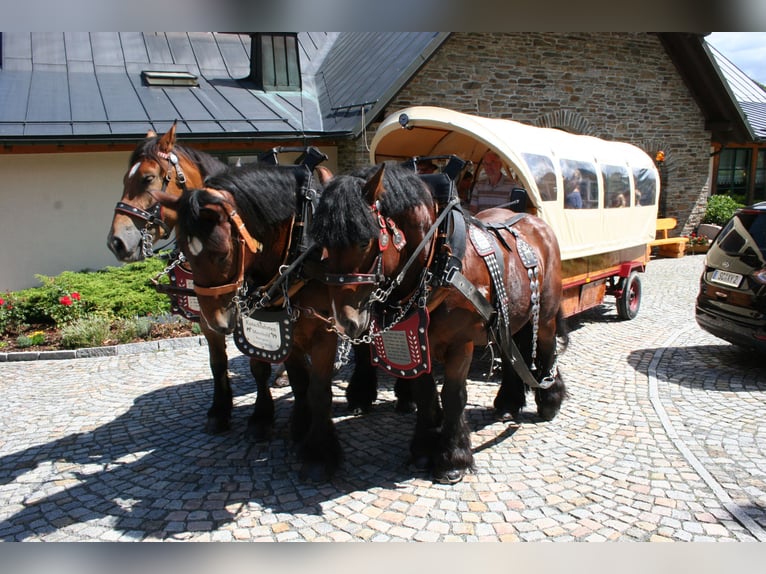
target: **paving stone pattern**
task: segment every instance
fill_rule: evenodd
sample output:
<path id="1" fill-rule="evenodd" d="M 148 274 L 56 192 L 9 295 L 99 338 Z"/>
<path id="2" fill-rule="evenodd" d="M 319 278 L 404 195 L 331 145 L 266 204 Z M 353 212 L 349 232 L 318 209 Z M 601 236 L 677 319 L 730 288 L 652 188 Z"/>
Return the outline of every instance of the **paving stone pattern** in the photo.
<path id="1" fill-rule="evenodd" d="M 559 361 L 571 393 L 555 421 L 543 422 L 535 416 L 532 396 L 519 425 L 496 422 L 490 409 L 498 381 L 485 375 L 490 361 L 477 354 L 466 408 L 477 469 L 456 486 L 437 485 L 405 464 L 415 416 L 394 413 L 392 380 L 385 378 L 373 413 L 355 418 L 346 412 L 344 394 L 348 367 L 338 375 L 334 400 L 335 421 L 346 455 L 344 467 L 329 484 L 303 484 L 298 478 L 298 462 L 290 448 L 287 425 L 292 399 L 289 388 L 275 387 L 277 427 L 269 444 L 250 444 L 241 437 L 256 393 L 244 357 L 230 344 L 235 406 L 232 431 L 216 437 L 202 432 L 213 388 L 205 346 L 87 358 L 0 363 L 0 390 L 4 399 L 0 419 L 0 540 L 7 541 L 543 541 L 766 541 L 766 403 L 766 367 L 763 360 L 702 332 L 695 323 L 693 305 L 704 256 L 651 261 L 643 277 L 644 299 L 636 320 L 619 321 L 613 305 L 605 305 L 573 321 L 570 347 Z"/>

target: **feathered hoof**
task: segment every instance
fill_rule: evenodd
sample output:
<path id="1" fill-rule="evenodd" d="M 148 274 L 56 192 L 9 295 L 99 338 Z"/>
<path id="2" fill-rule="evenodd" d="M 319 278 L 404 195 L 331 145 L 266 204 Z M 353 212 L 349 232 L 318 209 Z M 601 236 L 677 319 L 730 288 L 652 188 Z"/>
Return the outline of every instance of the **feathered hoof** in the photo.
<path id="1" fill-rule="evenodd" d="M 516 409 L 500 408 L 495 409 L 495 416 L 497 420 L 508 423 L 515 422 L 519 421 L 520 414 L 520 410 Z"/>
<path id="2" fill-rule="evenodd" d="M 271 439 L 273 431 L 273 425 L 266 423 L 259 423 L 249 422 L 243 436 L 247 441 L 256 443 L 267 442 Z"/>
<path id="3" fill-rule="evenodd" d="M 405 400 L 401 399 L 397 399 L 395 406 L 395 412 L 402 414 L 408 414 L 416 412 L 416 405 L 414 401 Z"/>
<path id="4" fill-rule="evenodd" d="M 559 406 L 538 406 L 538 416 L 543 420 L 547 422 L 553 420 L 559 412 L 560 408 Z"/>
<path id="5" fill-rule="evenodd" d="M 275 388 L 284 388 L 289 386 L 290 382 L 287 373 L 283 372 L 278 376 L 274 379 L 273 386 Z"/>
<path id="6" fill-rule="evenodd" d="M 348 409 L 351 414 L 355 416 L 359 416 L 368 414 L 372 412 L 373 408 L 373 404 L 351 403 L 351 401 L 348 405 Z"/>
<path id="7" fill-rule="evenodd" d="M 230 430 L 230 419 L 212 415 L 208 415 L 204 430 L 206 433 L 214 435 L 226 432 Z"/>
<path id="8" fill-rule="evenodd" d="M 307 462 L 302 465 L 299 474 L 300 479 L 305 482 L 316 483 L 326 483 L 331 479 L 332 473 L 325 464 L 318 462 Z"/>
<path id="9" fill-rule="evenodd" d="M 421 473 L 427 471 L 431 466 L 429 457 L 426 455 L 418 455 L 418 456 L 411 458 L 409 462 L 409 466 L 412 471 Z"/>
<path id="10" fill-rule="evenodd" d="M 451 469 L 446 471 L 437 473 L 434 476 L 434 480 L 440 484 L 445 484 L 450 485 L 459 483 L 465 475 L 465 469 Z"/>

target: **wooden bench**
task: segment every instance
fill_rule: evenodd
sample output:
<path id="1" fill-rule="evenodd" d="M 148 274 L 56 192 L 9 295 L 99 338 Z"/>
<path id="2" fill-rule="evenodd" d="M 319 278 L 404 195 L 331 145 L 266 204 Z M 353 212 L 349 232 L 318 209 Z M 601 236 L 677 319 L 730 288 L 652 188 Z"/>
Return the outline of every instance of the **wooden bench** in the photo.
<path id="1" fill-rule="evenodd" d="M 689 241 L 689 237 L 669 237 L 668 232 L 674 229 L 677 225 L 677 220 L 671 217 L 669 218 L 658 218 L 656 224 L 655 240 L 649 243 L 649 248 L 658 247 L 658 256 L 678 258 L 684 256 L 686 245 Z"/>

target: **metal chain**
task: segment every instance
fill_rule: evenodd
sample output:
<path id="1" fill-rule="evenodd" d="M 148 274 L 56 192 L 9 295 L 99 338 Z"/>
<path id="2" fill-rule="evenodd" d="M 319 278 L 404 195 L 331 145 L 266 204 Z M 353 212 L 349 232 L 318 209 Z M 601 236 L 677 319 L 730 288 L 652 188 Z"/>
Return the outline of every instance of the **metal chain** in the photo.
<path id="1" fill-rule="evenodd" d="M 167 275 L 176 267 L 186 261 L 183 254 L 180 250 L 175 259 L 169 264 L 152 279 L 153 283 L 157 284 L 159 280 L 162 276 Z"/>
<path id="2" fill-rule="evenodd" d="M 141 229 L 142 256 L 143 255 L 145 259 L 154 256 L 153 244 L 153 240 L 149 231 L 149 224 L 147 221 L 147 225 Z"/>
<path id="3" fill-rule="evenodd" d="M 531 298 L 532 310 L 532 351 L 531 364 L 530 368 L 532 371 L 536 370 L 535 360 L 537 355 L 537 344 L 539 325 L 540 299 L 539 288 L 539 274 L 538 267 L 536 266 L 527 270 L 530 281 Z"/>

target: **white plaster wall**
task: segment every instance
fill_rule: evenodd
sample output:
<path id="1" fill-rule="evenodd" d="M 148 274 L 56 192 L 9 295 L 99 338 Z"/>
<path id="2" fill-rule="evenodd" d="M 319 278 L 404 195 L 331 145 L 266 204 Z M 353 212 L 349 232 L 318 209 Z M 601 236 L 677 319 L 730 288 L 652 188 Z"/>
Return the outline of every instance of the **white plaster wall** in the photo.
<path id="1" fill-rule="evenodd" d="M 119 264 L 107 247 L 106 240 L 115 205 L 122 193 L 122 177 L 126 170 L 130 152 L 96 152 L 82 153 L 0 155 L 0 293 L 38 285 L 35 274 L 56 275 L 65 270 L 99 269 L 105 266 Z"/>

